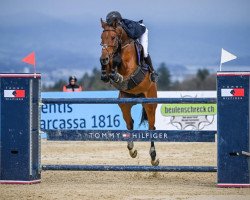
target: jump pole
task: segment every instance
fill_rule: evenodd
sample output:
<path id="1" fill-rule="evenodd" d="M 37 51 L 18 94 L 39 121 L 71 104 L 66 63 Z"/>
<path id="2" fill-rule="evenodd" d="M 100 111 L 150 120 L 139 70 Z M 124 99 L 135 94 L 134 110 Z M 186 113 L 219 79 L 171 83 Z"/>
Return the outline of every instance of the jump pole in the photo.
<path id="1" fill-rule="evenodd" d="M 123 104 L 121 103 L 141 104 L 148 103 L 146 104 L 163 103 L 173 103 L 171 104 L 178 103 L 201 103 L 205 104 L 216 103 L 218 99 L 214 98 L 43 98 L 41 103 L 48 104 Z"/>
<path id="2" fill-rule="evenodd" d="M 48 171 L 46 170 L 65 171 L 118 171 L 137 172 L 215 172 L 217 171 L 217 167 L 209 166 L 150 166 L 130 165 L 43 165 L 41 170 Z"/>

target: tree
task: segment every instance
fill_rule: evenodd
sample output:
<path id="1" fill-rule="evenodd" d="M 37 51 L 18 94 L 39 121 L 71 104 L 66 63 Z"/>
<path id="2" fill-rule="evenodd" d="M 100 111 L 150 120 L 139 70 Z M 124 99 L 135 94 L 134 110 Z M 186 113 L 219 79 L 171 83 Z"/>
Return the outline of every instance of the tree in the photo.
<path id="1" fill-rule="evenodd" d="M 42 91 L 62 91 L 63 90 L 63 86 L 68 84 L 67 83 L 67 82 L 61 79 L 59 81 L 55 82 L 55 84 L 51 86 L 44 86 L 42 87 Z"/>
<path id="2" fill-rule="evenodd" d="M 114 89 L 109 83 L 105 83 L 100 79 L 101 77 L 101 71 L 99 69 L 95 68 L 94 68 L 90 76 L 88 73 L 85 73 L 81 79 L 80 79 L 79 83 L 84 86 L 84 90 L 90 91 L 107 90 L 114 90 Z"/>
<path id="3" fill-rule="evenodd" d="M 198 80 L 203 81 L 208 77 L 210 73 L 209 72 L 207 69 L 198 69 L 196 76 L 198 79 Z"/>
<path id="4" fill-rule="evenodd" d="M 209 71 L 206 69 L 202 69 L 204 70 L 199 69 L 197 72 L 195 77 L 187 79 L 185 79 L 181 82 L 174 82 L 172 88 L 174 90 L 182 90 L 186 91 L 199 90 L 216 90 L 216 76 L 217 75 L 213 74 L 210 75 Z"/>
<path id="5" fill-rule="evenodd" d="M 171 77 L 170 72 L 165 63 L 163 61 L 163 64 L 162 62 L 157 70 L 158 75 L 159 75 L 158 85 L 158 89 L 161 90 L 169 90 L 171 86 Z"/>
<path id="6" fill-rule="evenodd" d="M 88 88 L 89 83 L 90 81 L 90 77 L 88 73 L 87 72 L 82 76 L 83 77 L 79 79 L 79 86 L 80 84 L 83 88 L 83 90 L 87 90 Z"/>

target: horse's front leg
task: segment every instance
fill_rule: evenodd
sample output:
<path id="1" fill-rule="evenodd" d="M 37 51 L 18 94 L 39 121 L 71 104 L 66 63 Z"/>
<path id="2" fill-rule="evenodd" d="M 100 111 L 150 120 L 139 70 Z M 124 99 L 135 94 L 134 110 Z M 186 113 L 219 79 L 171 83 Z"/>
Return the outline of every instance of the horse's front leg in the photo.
<path id="1" fill-rule="evenodd" d="M 102 64 L 101 70 L 101 80 L 106 83 L 110 81 L 110 78 L 107 73 L 107 66 Z M 102 63 L 102 61 L 100 62 Z"/>
<path id="2" fill-rule="evenodd" d="M 134 122 L 131 116 L 131 111 L 132 105 L 130 104 L 119 104 L 119 106 L 121 109 L 123 115 L 124 121 L 125 119 L 126 125 L 128 130 L 133 130 L 133 126 Z M 128 141 L 127 146 L 127 147 L 129 151 L 130 156 L 133 158 L 135 158 L 137 155 L 137 150 L 134 149 L 134 145 L 133 141 Z"/>
<path id="3" fill-rule="evenodd" d="M 116 83 L 121 83 L 123 80 L 123 76 L 117 72 L 117 68 L 120 68 L 121 64 L 121 56 L 119 52 L 118 54 L 116 54 L 113 56 L 112 65 L 110 76 L 110 79 L 114 81 Z"/>
<path id="4" fill-rule="evenodd" d="M 145 104 L 143 105 L 147 114 L 148 122 L 149 126 L 149 130 L 155 130 L 155 125 L 154 127 L 155 121 L 155 114 L 156 106 L 158 105 L 154 104 Z M 154 141 L 151 141 L 151 146 L 149 152 L 151 159 L 151 164 L 154 166 L 158 166 L 159 164 L 159 159 L 156 159 L 156 149 L 154 143 Z"/>

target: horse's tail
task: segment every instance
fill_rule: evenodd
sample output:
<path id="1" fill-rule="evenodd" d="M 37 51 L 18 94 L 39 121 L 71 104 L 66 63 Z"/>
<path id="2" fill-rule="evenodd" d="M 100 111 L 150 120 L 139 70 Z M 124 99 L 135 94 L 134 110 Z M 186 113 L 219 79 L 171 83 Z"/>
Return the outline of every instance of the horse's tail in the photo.
<path id="1" fill-rule="evenodd" d="M 141 121 L 139 125 L 141 126 L 142 124 L 145 125 L 145 124 L 148 120 L 148 118 L 144 107 L 143 106 L 142 111 Z"/>

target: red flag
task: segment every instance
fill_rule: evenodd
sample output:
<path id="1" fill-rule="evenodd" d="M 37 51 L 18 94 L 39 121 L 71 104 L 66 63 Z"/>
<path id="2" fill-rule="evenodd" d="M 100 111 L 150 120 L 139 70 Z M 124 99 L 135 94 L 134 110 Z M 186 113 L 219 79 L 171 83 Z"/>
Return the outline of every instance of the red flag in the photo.
<path id="1" fill-rule="evenodd" d="M 22 59 L 22 61 L 31 65 L 35 66 L 35 52 L 30 53 L 29 55 Z"/>

